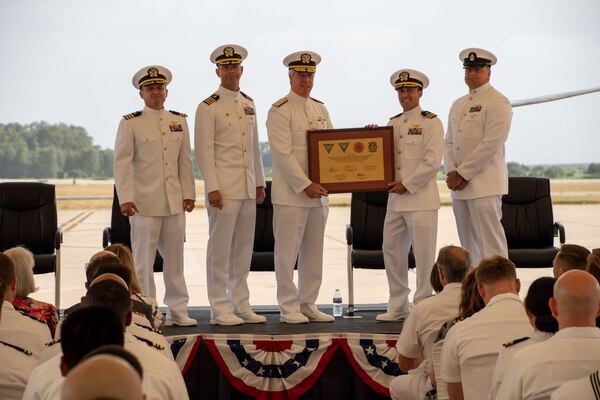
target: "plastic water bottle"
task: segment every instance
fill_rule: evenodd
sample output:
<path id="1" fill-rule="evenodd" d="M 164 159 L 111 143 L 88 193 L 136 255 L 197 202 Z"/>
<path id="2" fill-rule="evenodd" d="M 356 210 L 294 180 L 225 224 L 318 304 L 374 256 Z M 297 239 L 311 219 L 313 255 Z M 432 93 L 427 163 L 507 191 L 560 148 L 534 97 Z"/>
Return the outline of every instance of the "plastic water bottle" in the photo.
<path id="1" fill-rule="evenodd" d="M 341 317 L 342 315 L 342 297 L 340 292 L 339 289 L 335 289 L 335 291 L 333 297 L 333 316 L 336 317 Z"/>

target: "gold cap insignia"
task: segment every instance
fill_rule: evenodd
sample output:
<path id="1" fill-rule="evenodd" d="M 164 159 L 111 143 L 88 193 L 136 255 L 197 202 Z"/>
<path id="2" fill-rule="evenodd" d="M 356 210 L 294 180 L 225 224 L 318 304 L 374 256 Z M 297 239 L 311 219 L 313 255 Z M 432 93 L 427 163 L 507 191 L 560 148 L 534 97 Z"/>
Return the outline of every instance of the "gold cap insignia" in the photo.
<path id="1" fill-rule="evenodd" d="M 400 81 L 403 82 L 408 81 L 408 79 L 410 75 L 408 72 L 404 71 L 399 74 Z"/>
<path id="2" fill-rule="evenodd" d="M 309 64 L 311 61 L 311 55 L 306 53 L 305 53 L 301 55 L 301 62 L 304 64 Z"/>
<path id="3" fill-rule="evenodd" d="M 475 53 L 473 52 L 471 52 L 468 57 L 469 57 L 469 61 L 474 62 L 477 57 Z"/>
<path id="4" fill-rule="evenodd" d="M 158 69 L 154 67 L 152 67 L 147 70 L 147 72 L 149 77 L 154 78 L 158 77 L 159 73 Z"/>
<path id="5" fill-rule="evenodd" d="M 224 55 L 228 57 L 232 57 L 234 55 L 234 51 L 233 47 L 225 47 L 223 50 Z"/>

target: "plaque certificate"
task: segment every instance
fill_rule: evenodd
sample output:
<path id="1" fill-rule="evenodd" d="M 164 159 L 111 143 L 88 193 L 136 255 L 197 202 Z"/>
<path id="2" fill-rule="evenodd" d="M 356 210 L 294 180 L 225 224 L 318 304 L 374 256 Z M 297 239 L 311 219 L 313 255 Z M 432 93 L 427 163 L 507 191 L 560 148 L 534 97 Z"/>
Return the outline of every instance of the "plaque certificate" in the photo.
<path id="1" fill-rule="evenodd" d="M 387 184 L 394 180 L 393 134 L 393 127 L 381 127 L 376 129 L 366 128 L 336 129 L 309 131 L 307 135 L 308 144 L 309 178 L 314 182 L 321 184 L 331 193 L 387 190 Z"/>

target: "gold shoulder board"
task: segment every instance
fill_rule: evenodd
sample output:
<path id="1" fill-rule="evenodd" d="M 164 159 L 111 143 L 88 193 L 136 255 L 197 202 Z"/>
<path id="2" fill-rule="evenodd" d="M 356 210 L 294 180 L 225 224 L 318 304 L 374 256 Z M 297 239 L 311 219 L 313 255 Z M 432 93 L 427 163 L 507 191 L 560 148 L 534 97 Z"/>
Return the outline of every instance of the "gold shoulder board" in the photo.
<path id="1" fill-rule="evenodd" d="M 208 105 L 210 105 L 214 103 L 219 100 L 220 96 L 218 94 L 214 94 L 206 98 L 203 102 Z"/>
<path id="2" fill-rule="evenodd" d="M 175 115 L 181 116 L 185 118 L 189 117 L 188 116 L 187 114 L 171 110 L 169 110 L 169 112 Z"/>
<path id="3" fill-rule="evenodd" d="M 503 347 L 509 347 L 513 345 L 517 344 L 529 339 L 529 337 L 525 337 L 517 339 L 505 343 L 504 342 Z"/>
<path id="4" fill-rule="evenodd" d="M 271 105 L 273 105 L 275 107 L 280 107 L 284 104 L 288 102 L 288 98 L 287 97 L 283 97 L 285 98 L 280 99 Z"/>
<path id="5" fill-rule="evenodd" d="M 138 111 L 131 113 L 124 116 L 123 117 L 124 119 L 129 120 L 139 116 L 142 114 L 142 111 Z"/>
<path id="6" fill-rule="evenodd" d="M 251 101 L 253 101 L 253 99 L 249 96 L 243 92 L 241 91 L 240 90 L 240 94 Z"/>

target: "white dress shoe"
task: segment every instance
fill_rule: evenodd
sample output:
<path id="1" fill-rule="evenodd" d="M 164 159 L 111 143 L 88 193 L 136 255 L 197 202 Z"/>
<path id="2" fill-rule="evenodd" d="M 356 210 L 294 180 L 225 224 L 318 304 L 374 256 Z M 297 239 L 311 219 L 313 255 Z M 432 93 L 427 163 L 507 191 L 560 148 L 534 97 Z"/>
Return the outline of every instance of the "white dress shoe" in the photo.
<path id="1" fill-rule="evenodd" d="M 319 310 L 315 307 L 308 307 L 302 309 L 302 314 L 311 322 L 325 323 L 328 322 L 335 322 L 335 317 L 334 317 Z"/>
<path id="2" fill-rule="evenodd" d="M 280 317 L 280 322 L 283 323 L 296 324 L 300 324 L 309 323 L 309 319 L 301 313 L 299 312 L 294 312 L 296 313 L 281 314 Z"/>
<path id="3" fill-rule="evenodd" d="M 387 313 L 380 314 L 375 317 L 376 321 L 383 322 L 398 322 L 406 319 L 409 313 L 408 312 L 402 313 L 395 313 L 385 312 Z"/>
<path id="4" fill-rule="evenodd" d="M 231 326 L 242 325 L 244 324 L 244 320 L 230 312 L 213 317 L 211 317 L 210 321 L 210 325 L 218 325 Z"/>
<path id="5" fill-rule="evenodd" d="M 266 317 L 257 314 L 252 311 L 247 312 L 235 314 L 238 318 L 242 319 L 244 323 L 250 324 L 254 324 L 263 323 L 267 321 Z"/>
<path id="6" fill-rule="evenodd" d="M 173 317 L 167 317 L 165 322 L 165 326 L 173 326 L 186 327 L 195 326 L 198 324 L 196 320 L 188 317 L 175 318 Z"/>

